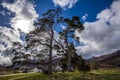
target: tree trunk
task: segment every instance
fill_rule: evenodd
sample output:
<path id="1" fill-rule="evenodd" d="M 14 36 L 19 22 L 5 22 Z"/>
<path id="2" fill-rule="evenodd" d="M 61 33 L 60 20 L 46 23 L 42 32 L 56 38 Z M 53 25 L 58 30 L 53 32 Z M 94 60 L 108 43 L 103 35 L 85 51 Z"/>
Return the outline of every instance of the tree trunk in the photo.
<path id="1" fill-rule="evenodd" d="M 48 75 L 51 75 L 52 73 L 52 48 L 51 47 L 53 46 L 50 45 L 49 57 L 49 61 L 48 70 Z M 51 44 L 52 44 L 52 43 L 51 42 Z"/>
<path id="2" fill-rule="evenodd" d="M 69 45 L 67 40 L 68 38 L 68 34 L 69 28 L 66 29 L 65 37 L 65 41 L 67 48 L 66 52 L 68 57 L 68 61 L 67 66 L 68 66 L 67 71 L 69 72 L 73 71 L 71 69 L 71 54 L 69 49 Z"/>
<path id="3" fill-rule="evenodd" d="M 68 72 L 69 72 L 73 71 L 71 69 L 71 55 L 69 51 L 68 54 Z"/>
<path id="4" fill-rule="evenodd" d="M 48 75 L 51 75 L 52 73 L 52 51 L 53 47 L 52 49 L 53 41 L 53 39 L 54 33 L 52 29 L 52 26 L 51 28 L 51 33 L 50 37 L 51 35 L 50 43 L 50 47 L 49 56 L 49 60 L 48 71 Z"/>

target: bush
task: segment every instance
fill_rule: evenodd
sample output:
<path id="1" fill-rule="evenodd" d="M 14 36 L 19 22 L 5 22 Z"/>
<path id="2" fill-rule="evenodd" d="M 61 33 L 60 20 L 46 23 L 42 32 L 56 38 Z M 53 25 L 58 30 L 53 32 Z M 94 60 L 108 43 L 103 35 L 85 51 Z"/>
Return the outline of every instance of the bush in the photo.
<path id="1" fill-rule="evenodd" d="M 48 70 L 43 70 L 43 73 L 48 75 Z"/>

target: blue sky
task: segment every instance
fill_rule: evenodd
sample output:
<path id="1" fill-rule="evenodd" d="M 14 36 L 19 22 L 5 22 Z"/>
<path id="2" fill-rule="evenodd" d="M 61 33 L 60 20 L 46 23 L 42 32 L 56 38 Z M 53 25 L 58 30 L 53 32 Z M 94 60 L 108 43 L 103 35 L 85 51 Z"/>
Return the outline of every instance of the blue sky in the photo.
<path id="1" fill-rule="evenodd" d="M 85 15 L 86 14 L 88 15 L 87 20 L 88 21 L 95 21 L 96 19 L 96 15 L 102 10 L 106 8 L 110 7 L 111 4 L 113 0 L 78 0 L 78 2 L 74 4 L 72 8 L 68 9 L 67 7 L 66 10 L 62 9 L 63 13 L 63 14 L 65 17 L 69 17 L 71 18 L 73 16 L 77 16 L 81 17 Z M 53 4 L 52 0 L 40 0 L 42 1 L 38 0 L 34 0 L 34 4 L 36 5 L 35 9 L 36 11 L 39 15 L 40 16 L 49 9 L 54 9 L 52 8 L 60 7 L 59 5 L 55 6 L 54 7 L 54 2 Z M 15 15 L 14 14 L 13 12 L 12 15 L 8 15 L 4 16 L 0 15 L 0 18 L 3 20 L 0 20 L 0 25 L 5 26 L 3 25 L 7 26 L 6 25 L 8 26 L 7 22 L 8 24 L 10 20 L 9 21 L 10 16 L 11 18 Z M 2 0 L 10 3 L 14 3 L 14 0 Z M 3 8 L 0 4 L 0 11 L 4 11 L 3 10 L 7 11 L 7 9 Z M 2 1 L 0 2 L 1 4 L 2 2 Z M 81 21 L 82 23 L 82 20 Z"/>
<path id="2" fill-rule="evenodd" d="M 78 2 L 74 5 L 72 5 L 74 6 L 70 9 L 63 10 L 63 13 L 65 17 L 70 17 L 75 15 L 81 17 L 86 14 L 88 14 L 89 15 L 87 19 L 87 21 L 95 21 L 96 19 L 96 15 L 101 11 L 106 8 L 110 7 L 111 4 L 113 0 L 78 0 Z M 41 14 L 49 9 L 54 8 L 55 8 L 55 7 L 52 1 L 51 0 L 47 0 L 43 1 L 45 0 L 39 1 L 40 0 L 35 0 L 35 4 L 37 5 L 36 9 L 39 14 Z M 58 7 L 60 6 L 55 6 Z M 45 8 L 40 8 L 43 7 Z"/>
<path id="3" fill-rule="evenodd" d="M 81 43 L 86 45 L 84 46 L 78 46 L 76 47 L 77 51 L 77 53 L 82 55 L 83 57 L 87 58 L 93 56 L 97 56 L 109 53 L 114 51 L 120 49 L 120 42 L 119 44 L 120 39 L 119 34 L 120 36 L 120 13 L 120 1 L 118 0 L 0 0 L 0 53 L 4 52 L 7 48 L 12 47 L 11 44 L 11 43 L 15 41 L 22 42 L 23 38 L 22 36 L 25 34 L 29 33 L 30 31 L 34 30 L 33 22 L 37 19 L 45 12 L 49 9 L 53 9 L 57 7 L 61 8 L 63 14 L 61 14 L 65 17 L 73 18 L 71 17 L 74 16 L 79 16 L 81 21 L 85 27 L 85 29 L 82 33 L 78 33 L 76 30 L 76 36 L 80 37 L 80 42 L 83 42 Z M 4 43 L 7 44 L 7 47 L 5 47 Z M 64 26 L 62 25 L 61 27 L 63 28 Z"/>

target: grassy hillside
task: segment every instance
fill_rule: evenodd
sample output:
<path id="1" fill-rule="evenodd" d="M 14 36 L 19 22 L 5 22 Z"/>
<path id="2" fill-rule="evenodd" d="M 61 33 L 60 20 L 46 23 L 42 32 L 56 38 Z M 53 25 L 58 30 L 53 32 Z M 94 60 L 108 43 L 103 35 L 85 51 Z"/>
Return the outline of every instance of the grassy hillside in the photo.
<path id="1" fill-rule="evenodd" d="M 25 73 L 20 75 L 16 75 L 8 76 L 0 77 L 0 80 L 7 80 L 11 79 L 18 80 L 120 80 L 120 70 L 116 69 L 111 69 L 107 70 L 102 69 L 98 70 L 94 70 L 90 72 L 86 72 L 85 74 L 85 72 L 81 72 L 77 71 L 69 73 L 68 72 L 62 73 L 61 72 L 55 73 L 54 74 L 49 76 L 41 73 Z"/>
<path id="2" fill-rule="evenodd" d="M 98 66 L 99 63 L 99 67 L 102 68 L 117 68 L 115 67 L 119 68 L 118 67 L 120 68 L 120 50 L 119 50 L 117 51 L 116 51 L 112 53 L 104 55 L 98 57 L 94 57 L 88 60 L 86 60 L 86 63 L 92 64 L 92 63 L 96 62 Z"/>

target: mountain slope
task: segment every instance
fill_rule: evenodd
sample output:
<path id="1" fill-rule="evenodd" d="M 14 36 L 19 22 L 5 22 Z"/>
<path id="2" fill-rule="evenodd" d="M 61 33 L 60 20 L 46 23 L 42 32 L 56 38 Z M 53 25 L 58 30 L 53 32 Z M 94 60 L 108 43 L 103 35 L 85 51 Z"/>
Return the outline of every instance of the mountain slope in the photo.
<path id="1" fill-rule="evenodd" d="M 99 57 L 95 57 L 90 59 L 90 62 L 95 62 L 99 63 L 100 67 L 120 67 L 120 50 L 117 51 L 106 55 L 104 55 Z"/>

